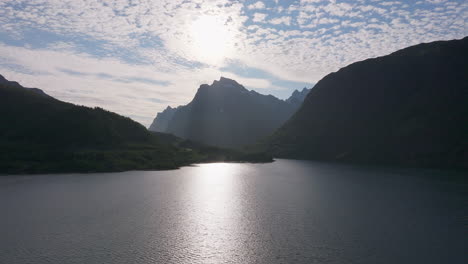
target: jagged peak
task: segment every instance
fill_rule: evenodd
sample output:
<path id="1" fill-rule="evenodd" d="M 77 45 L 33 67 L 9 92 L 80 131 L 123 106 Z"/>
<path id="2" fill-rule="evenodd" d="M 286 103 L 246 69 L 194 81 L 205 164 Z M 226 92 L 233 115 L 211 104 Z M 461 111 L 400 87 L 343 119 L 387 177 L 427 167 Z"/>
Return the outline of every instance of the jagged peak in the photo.
<path id="1" fill-rule="evenodd" d="M 241 85 L 238 82 L 232 79 L 231 79 L 221 76 L 219 81 L 217 82 L 222 83 L 227 83 Z"/>
<path id="2" fill-rule="evenodd" d="M 219 80 L 214 80 L 212 84 L 211 85 L 205 84 L 200 85 L 199 90 L 199 91 L 211 88 L 222 89 L 238 89 L 241 91 L 246 91 L 248 90 L 236 81 L 232 79 L 226 78 L 221 76 Z"/>
<path id="3" fill-rule="evenodd" d="M 284 101 L 291 103 L 293 102 L 297 103 L 299 102 L 301 103 L 303 101 L 310 90 L 310 89 L 307 88 L 305 87 L 301 90 L 297 89 L 293 91 L 293 92 L 289 98 Z"/>
<path id="4" fill-rule="evenodd" d="M 221 76 L 219 80 L 214 80 L 211 86 L 225 88 L 242 88 L 246 89 L 243 86 L 236 81 L 232 79 L 226 78 Z"/>
<path id="5" fill-rule="evenodd" d="M 295 89 L 292 94 L 292 96 L 299 96 L 299 95 L 307 93 L 307 92 L 311 90 L 306 87 L 305 86 L 302 90 L 298 89 Z"/>

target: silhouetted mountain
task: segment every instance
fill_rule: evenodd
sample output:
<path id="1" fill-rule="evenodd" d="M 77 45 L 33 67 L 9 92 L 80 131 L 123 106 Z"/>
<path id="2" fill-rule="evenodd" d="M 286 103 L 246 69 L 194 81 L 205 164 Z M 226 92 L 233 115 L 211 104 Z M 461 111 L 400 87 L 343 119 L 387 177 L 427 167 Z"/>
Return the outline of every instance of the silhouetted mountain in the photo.
<path id="1" fill-rule="evenodd" d="M 0 76 L 0 85 L 7 85 L 11 87 L 16 87 L 30 90 L 38 94 L 45 96 L 50 96 L 43 91 L 37 88 L 29 88 L 21 86 L 18 82 L 12 81 L 10 81 L 5 78 L 1 75 Z"/>
<path id="2" fill-rule="evenodd" d="M 296 91 L 288 102 L 279 99 L 271 95 L 264 95 L 248 90 L 233 80 L 222 77 L 219 81 L 214 81 L 212 85 L 205 84 L 201 85 L 192 101 L 187 106 L 181 106 L 176 109 L 168 108 L 163 112 L 158 114 L 149 130 L 160 131 L 171 133 L 180 137 L 216 146 L 237 148 L 254 142 L 270 134 L 288 119 L 297 109 L 302 101 L 298 102 L 302 95 L 306 93 L 307 89 L 300 92 Z"/>
<path id="3" fill-rule="evenodd" d="M 269 139 L 269 150 L 278 157 L 354 162 L 423 167 L 468 167 L 468 37 L 462 40 L 442 41 L 413 46 L 382 57 L 370 59 L 352 64 L 328 75 L 318 82 L 308 95 L 298 112 Z"/>
<path id="4" fill-rule="evenodd" d="M 292 104 L 298 105 L 300 106 L 305 99 L 310 90 L 305 87 L 304 87 L 302 91 L 295 90 L 291 96 L 287 99 L 285 101 Z"/>
<path id="5" fill-rule="evenodd" d="M 153 121 L 149 128 L 150 131 L 161 132 L 166 132 L 169 124 L 178 108 L 173 108 L 169 106 L 162 112 L 158 113 L 156 117 Z"/>
<path id="6" fill-rule="evenodd" d="M 35 90 L 24 88 L 17 83 L 0 78 L 0 173 L 37 173 L 60 172 L 114 171 L 144 169 L 166 169 L 175 168 L 195 162 L 228 160 L 233 161 L 268 161 L 269 157 L 262 154 L 256 154 L 236 152 L 199 145 L 195 145 L 181 140 L 165 142 L 169 136 L 150 133 L 145 127 L 129 118 L 98 108 L 79 106 L 57 100 Z"/>

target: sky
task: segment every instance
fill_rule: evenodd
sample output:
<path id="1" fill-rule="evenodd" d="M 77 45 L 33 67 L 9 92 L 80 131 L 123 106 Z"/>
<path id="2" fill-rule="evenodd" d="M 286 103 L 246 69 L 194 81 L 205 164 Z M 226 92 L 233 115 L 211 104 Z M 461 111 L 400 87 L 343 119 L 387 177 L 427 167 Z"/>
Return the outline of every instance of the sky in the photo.
<path id="1" fill-rule="evenodd" d="M 150 124 L 157 113 L 169 106 L 184 105 L 191 101 L 200 84 L 213 82 L 222 76 L 234 79 L 251 90 L 285 99 L 296 89 L 311 87 L 326 75 L 354 62 L 373 57 L 381 56 L 412 45 L 439 40 L 459 39 L 467 36 L 468 1 L 460 0 L 383 1 L 377 0 L 303 0 L 291 1 L 281 0 L 259 1 L 197 0 L 191 1 L 173 0 L 0 0 L 0 74 L 27 87 L 36 87 L 61 100 L 87 106 L 98 106 L 132 118 L 146 126 Z"/>

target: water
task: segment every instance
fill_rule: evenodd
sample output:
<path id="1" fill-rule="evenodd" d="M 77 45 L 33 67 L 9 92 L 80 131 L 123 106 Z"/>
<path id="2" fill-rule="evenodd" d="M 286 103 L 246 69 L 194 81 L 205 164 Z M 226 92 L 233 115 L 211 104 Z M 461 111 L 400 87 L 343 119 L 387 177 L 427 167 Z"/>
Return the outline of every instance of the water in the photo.
<path id="1" fill-rule="evenodd" d="M 415 170 L 389 170 L 301 161 L 280 160 L 271 164 L 206 164 L 173 171 L 112 173 L 80 175 L 81 174 L 0 177 L 0 264 L 31 263 L 222 263 L 467 263 L 467 185 L 449 173 Z"/>

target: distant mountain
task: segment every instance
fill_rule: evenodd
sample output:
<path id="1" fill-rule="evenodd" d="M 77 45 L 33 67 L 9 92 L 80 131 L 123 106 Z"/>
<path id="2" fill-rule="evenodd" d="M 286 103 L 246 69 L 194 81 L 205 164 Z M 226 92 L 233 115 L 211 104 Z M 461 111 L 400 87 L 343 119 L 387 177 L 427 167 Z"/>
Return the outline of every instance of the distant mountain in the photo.
<path id="1" fill-rule="evenodd" d="M 227 160 L 232 161 L 240 160 L 245 161 L 268 161 L 269 157 L 262 154 L 235 152 L 191 143 L 168 135 L 151 133 L 145 127 L 129 118 L 98 108 L 91 108 L 63 102 L 46 95 L 38 89 L 31 89 L 25 88 L 15 82 L 9 82 L 0 75 L 0 174 L 66 172 L 115 171 L 145 169 L 170 169 L 196 162 Z"/>
<path id="2" fill-rule="evenodd" d="M 212 85 L 202 84 L 198 90 L 194 98 L 188 105 L 175 108 L 167 108 L 156 117 L 149 129 L 155 131 L 171 133 L 177 136 L 215 146 L 240 148 L 239 147 L 254 143 L 258 140 L 270 134 L 281 125 L 297 110 L 308 91 L 305 87 L 301 92 L 295 91 L 291 97 L 285 101 L 270 95 L 264 95 L 248 90 L 234 80 L 221 77 L 219 81 L 214 81 Z"/>
<path id="3" fill-rule="evenodd" d="M 286 102 L 297 105 L 301 105 L 302 103 L 305 99 L 310 90 L 305 87 L 301 90 L 303 91 L 295 90 L 293 93 L 289 98 L 285 100 Z"/>
<path id="4" fill-rule="evenodd" d="M 277 157 L 339 161 L 422 167 L 468 168 L 468 37 L 461 40 L 443 41 L 413 46 L 382 57 L 370 59 L 352 64 L 328 75 L 318 82 L 306 98 L 298 112 L 269 139 L 268 148 Z"/>
<path id="5" fill-rule="evenodd" d="M 156 117 L 149 128 L 150 131 L 159 132 L 166 132 L 168 128 L 169 124 L 178 108 L 173 108 L 169 106 L 162 112 L 158 113 Z"/>

